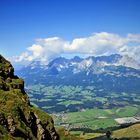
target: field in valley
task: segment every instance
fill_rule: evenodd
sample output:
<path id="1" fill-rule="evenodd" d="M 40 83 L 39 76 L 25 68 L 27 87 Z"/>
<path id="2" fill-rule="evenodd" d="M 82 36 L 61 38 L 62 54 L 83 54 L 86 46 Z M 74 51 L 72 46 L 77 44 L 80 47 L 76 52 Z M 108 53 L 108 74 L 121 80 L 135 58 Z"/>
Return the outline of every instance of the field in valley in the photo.
<path id="1" fill-rule="evenodd" d="M 87 87 L 83 87 L 79 86 L 75 87 L 71 86 L 49 86 L 39 85 L 35 85 L 33 86 L 28 86 L 27 89 L 28 94 L 30 98 L 31 103 L 35 106 L 39 107 L 47 112 L 51 113 L 55 121 L 55 126 L 59 128 L 60 125 L 65 127 L 65 129 L 70 130 L 72 133 L 79 134 L 83 132 L 88 132 L 101 131 L 109 129 L 113 129 L 119 127 L 118 123 L 113 119 L 124 117 L 140 116 L 139 104 L 140 106 L 140 96 L 138 96 L 138 93 L 127 93 L 123 92 L 119 93 L 112 92 L 108 92 L 102 89 L 97 89 L 94 87 L 89 86 Z"/>

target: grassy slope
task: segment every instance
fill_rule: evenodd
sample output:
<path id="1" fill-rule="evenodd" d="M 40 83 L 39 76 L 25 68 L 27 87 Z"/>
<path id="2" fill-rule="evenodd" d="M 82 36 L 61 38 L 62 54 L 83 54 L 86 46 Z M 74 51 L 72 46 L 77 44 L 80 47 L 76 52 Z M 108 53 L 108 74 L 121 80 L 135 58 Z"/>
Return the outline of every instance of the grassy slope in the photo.
<path id="1" fill-rule="evenodd" d="M 53 121 L 51 117 L 46 113 L 38 109 L 31 106 L 27 95 L 24 90 L 24 81 L 16 76 L 14 74 L 14 69 L 10 63 L 4 58 L 0 55 L 0 139 L 27 139 L 34 139 L 34 140 L 38 137 L 34 134 L 32 124 L 37 127 L 36 119 L 40 119 L 41 124 L 40 127 L 44 126 L 45 124 L 44 128 L 40 128 L 40 130 L 48 131 L 49 135 L 50 135 L 52 130 L 54 129 L 53 125 Z M 33 117 L 34 115 L 34 119 L 33 121 Z"/>
<path id="2" fill-rule="evenodd" d="M 129 127 L 125 128 L 124 128 L 117 130 L 116 130 L 112 132 L 112 136 L 111 136 L 110 140 L 113 140 L 116 138 L 118 139 L 116 140 L 140 140 L 140 124 L 135 124 Z M 105 134 L 99 133 L 86 133 L 83 135 L 81 135 L 81 137 L 87 140 L 109 140 L 109 139 L 106 138 Z"/>
<path id="3" fill-rule="evenodd" d="M 116 138 L 127 138 L 132 139 L 136 138 L 140 140 L 140 124 L 136 124 L 131 126 L 130 127 L 118 130 L 114 131 L 113 133 L 113 137 Z"/>

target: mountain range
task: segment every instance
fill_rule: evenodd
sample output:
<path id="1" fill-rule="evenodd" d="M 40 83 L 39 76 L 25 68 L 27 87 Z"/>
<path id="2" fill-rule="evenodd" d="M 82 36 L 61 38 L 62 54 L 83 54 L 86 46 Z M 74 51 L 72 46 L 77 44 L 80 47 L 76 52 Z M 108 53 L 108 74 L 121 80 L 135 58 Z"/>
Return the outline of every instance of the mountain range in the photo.
<path id="1" fill-rule="evenodd" d="M 118 54 L 113 54 L 109 56 L 97 56 L 99 57 L 90 56 L 86 58 L 81 58 L 77 56 L 73 58 L 69 59 L 63 57 L 59 57 L 54 59 L 47 64 L 45 62 L 45 64 L 40 61 L 34 61 L 28 65 L 19 70 L 16 71 L 16 73 L 25 79 L 27 85 L 37 84 L 52 85 L 62 85 L 83 86 L 93 86 L 98 89 L 101 89 L 105 91 L 131 92 L 139 92 L 140 90 L 140 65 L 136 60 L 131 57 L 127 55 L 122 56 Z"/>

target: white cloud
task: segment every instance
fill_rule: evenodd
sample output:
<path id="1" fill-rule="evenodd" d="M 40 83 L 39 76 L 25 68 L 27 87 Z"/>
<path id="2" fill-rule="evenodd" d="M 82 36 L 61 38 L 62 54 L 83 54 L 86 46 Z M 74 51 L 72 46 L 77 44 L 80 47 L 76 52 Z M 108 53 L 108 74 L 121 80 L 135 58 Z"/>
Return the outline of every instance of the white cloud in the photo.
<path id="1" fill-rule="evenodd" d="M 25 52 L 23 53 L 19 56 L 14 56 L 14 58 L 12 58 L 16 61 L 14 62 L 20 62 L 24 60 L 25 61 L 32 61 L 33 60 L 32 56 L 30 56 L 28 52 Z"/>
<path id="2" fill-rule="evenodd" d="M 44 61 L 48 61 L 53 58 L 57 57 L 63 54 L 76 54 L 93 55 L 97 56 L 98 55 L 109 55 L 115 53 L 123 54 L 127 54 L 138 60 L 140 60 L 140 55 L 139 57 L 140 51 L 140 34 L 129 34 L 125 37 L 123 37 L 119 35 L 111 33 L 103 32 L 99 33 L 95 33 L 92 35 L 87 37 L 81 38 L 76 38 L 71 41 L 72 42 L 64 40 L 58 37 L 47 38 L 43 39 L 37 39 L 36 43 L 31 46 L 32 47 L 27 48 L 27 51 L 23 53 L 19 56 L 14 57 L 16 62 L 26 61 L 30 61 L 38 59 Z"/>
<path id="3" fill-rule="evenodd" d="M 42 55 L 44 50 L 42 46 L 41 45 L 37 45 L 35 44 L 31 46 L 32 47 L 27 48 L 27 50 L 32 52 L 33 58 L 40 57 L 40 55 Z"/>
<path id="4" fill-rule="evenodd" d="M 126 42 L 126 40 L 122 38 L 117 35 L 104 32 L 100 33 L 97 33 L 93 35 L 86 38 L 74 39 L 70 45 L 71 48 L 73 48 L 73 52 L 81 53 L 97 55 L 107 54 L 114 53 L 118 53 L 119 47 L 122 47 Z"/>
<path id="5" fill-rule="evenodd" d="M 140 42 L 140 34 L 128 34 L 128 39 L 129 41 Z"/>

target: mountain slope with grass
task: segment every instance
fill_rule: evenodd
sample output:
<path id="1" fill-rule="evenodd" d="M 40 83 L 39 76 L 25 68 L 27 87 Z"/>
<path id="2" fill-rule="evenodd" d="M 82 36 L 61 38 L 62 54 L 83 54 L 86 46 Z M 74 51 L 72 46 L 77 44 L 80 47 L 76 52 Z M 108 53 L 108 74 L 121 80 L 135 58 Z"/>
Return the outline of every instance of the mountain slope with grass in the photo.
<path id="1" fill-rule="evenodd" d="M 116 138 L 122 140 L 123 138 L 129 140 L 140 140 L 140 124 L 136 124 L 131 126 L 130 127 L 118 130 L 114 131 L 113 134 L 113 138 Z"/>
<path id="2" fill-rule="evenodd" d="M 106 134 L 97 134 L 102 136 L 98 136 L 92 137 L 93 134 L 87 135 L 85 133 L 85 136 L 81 136 L 86 139 L 87 139 L 87 138 L 91 140 L 140 140 L 140 124 L 135 124 L 133 125 L 128 127 L 113 131 L 114 132 L 111 132 L 109 137 L 107 138 Z"/>
<path id="3" fill-rule="evenodd" d="M 0 139 L 13 140 L 20 139 L 20 140 L 24 139 L 37 140 L 55 140 L 59 139 L 59 138 L 55 130 L 53 120 L 48 114 L 30 105 L 30 102 L 26 93 L 24 90 L 24 81 L 18 77 L 14 75 L 14 69 L 10 63 L 5 58 L 0 55 Z"/>

